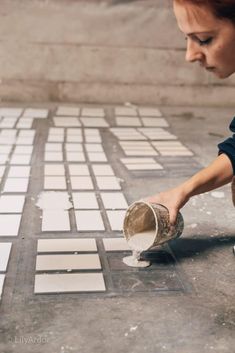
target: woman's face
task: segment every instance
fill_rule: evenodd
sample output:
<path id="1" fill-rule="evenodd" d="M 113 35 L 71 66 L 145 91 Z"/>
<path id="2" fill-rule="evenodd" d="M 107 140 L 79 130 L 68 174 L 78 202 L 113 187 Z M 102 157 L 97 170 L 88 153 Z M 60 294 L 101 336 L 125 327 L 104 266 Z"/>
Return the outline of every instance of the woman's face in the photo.
<path id="1" fill-rule="evenodd" d="M 220 78 L 226 78 L 235 72 L 235 25 L 230 21 L 216 18 L 208 8 L 204 7 L 199 7 L 192 4 L 181 4 L 174 0 L 174 11 L 180 30 L 185 34 L 187 42 L 186 60 L 189 62 L 194 62 L 198 61 L 200 65 Z"/>

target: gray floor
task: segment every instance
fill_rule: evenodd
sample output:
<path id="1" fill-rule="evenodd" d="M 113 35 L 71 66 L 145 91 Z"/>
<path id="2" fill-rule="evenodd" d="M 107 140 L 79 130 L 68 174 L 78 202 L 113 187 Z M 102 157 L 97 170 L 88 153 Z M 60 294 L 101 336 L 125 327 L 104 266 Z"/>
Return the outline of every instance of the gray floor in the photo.
<path id="1" fill-rule="evenodd" d="M 135 270 L 124 267 L 121 261 L 126 252 L 105 253 L 102 239 L 114 236 L 121 236 L 121 232 L 112 232 L 105 221 L 106 231 L 83 233 L 78 236 L 96 238 L 107 291 L 100 293 L 84 293 L 34 294 L 35 267 L 38 239 L 65 237 L 60 233 L 42 234 L 40 212 L 35 205 L 35 200 L 43 188 L 43 151 L 47 136 L 48 128 L 53 126 L 52 117 L 57 104 L 42 104 L 34 107 L 51 109 L 49 119 L 35 119 L 33 127 L 36 131 L 36 136 L 32 162 L 32 172 L 20 229 L 18 237 L 1 237 L 0 242 L 11 241 L 13 245 L 7 270 L 5 284 L 0 306 L 1 315 L 0 328 L 0 350 L 5 353 L 12 352 L 22 353 L 33 352 L 136 352 L 170 352 L 174 353 L 229 352 L 234 351 L 234 326 L 235 322 L 234 303 L 234 271 L 235 259 L 231 248 L 235 242 L 233 222 L 234 210 L 232 205 L 229 185 L 220 189 L 225 195 L 218 199 L 210 193 L 193 198 L 184 208 L 182 212 L 185 220 L 185 229 L 181 238 L 144 255 L 152 260 L 152 266 L 143 270 Z M 159 107 L 170 125 L 169 130 L 194 153 L 194 157 L 156 157 L 157 161 L 163 165 L 164 169 L 160 171 L 129 172 L 120 162 L 118 158 L 125 157 L 116 139 L 107 128 L 100 129 L 105 151 L 117 177 L 121 179 L 122 190 L 129 203 L 177 184 L 193 173 L 209 163 L 217 154 L 216 144 L 229 135 L 228 126 L 233 116 L 234 109 L 167 107 Z M 113 106 L 104 106 L 110 126 L 114 126 Z M 78 237 L 74 221 L 71 216 L 71 227 L 70 238 Z"/>

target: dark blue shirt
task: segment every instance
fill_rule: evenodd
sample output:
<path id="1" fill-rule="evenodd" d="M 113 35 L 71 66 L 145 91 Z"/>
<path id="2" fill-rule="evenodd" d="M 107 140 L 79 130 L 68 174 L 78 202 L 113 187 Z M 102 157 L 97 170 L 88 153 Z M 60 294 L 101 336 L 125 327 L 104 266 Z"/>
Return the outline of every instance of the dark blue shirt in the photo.
<path id="1" fill-rule="evenodd" d="M 230 160 L 232 164 L 233 169 L 233 173 L 235 176 L 235 134 L 233 134 L 233 136 L 227 139 L 218 145 L 219 150 L 219 154 L 224 153 L 227 155 Z M 235 133 L 235 117 L 234 117 L 229 127 L 232 132 Z"/>

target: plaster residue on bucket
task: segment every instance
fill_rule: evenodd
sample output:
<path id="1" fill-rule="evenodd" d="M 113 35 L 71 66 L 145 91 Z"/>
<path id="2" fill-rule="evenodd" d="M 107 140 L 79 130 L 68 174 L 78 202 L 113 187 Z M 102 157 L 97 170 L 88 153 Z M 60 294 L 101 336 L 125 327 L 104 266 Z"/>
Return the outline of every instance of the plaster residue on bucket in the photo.
<path id="1" fill-rule="evenodd" d="M 67 192 L 44 191 L 43 191 L 38 196 L 38 201 L 36 205 L 38 207 L 41 209 L 46 210 L 67 210 L 72 208 L 73 206 L 71 202 L 69 200 L 69 196 Z"/>

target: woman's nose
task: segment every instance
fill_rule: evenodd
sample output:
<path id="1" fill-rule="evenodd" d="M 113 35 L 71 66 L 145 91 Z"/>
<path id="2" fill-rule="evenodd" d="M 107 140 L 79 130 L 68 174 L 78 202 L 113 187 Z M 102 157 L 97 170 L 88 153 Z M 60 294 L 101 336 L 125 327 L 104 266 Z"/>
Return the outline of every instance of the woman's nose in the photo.
<path id="1" fill-rule="evenodd" d="M 203 54 L 200 47 L 195 43 L 189 39 L 188 38 L 187 44 L 187 48 L 186 52 L 185 59 L 187 62 L 191 62 L 202 61 L 203 57 Z"/>

